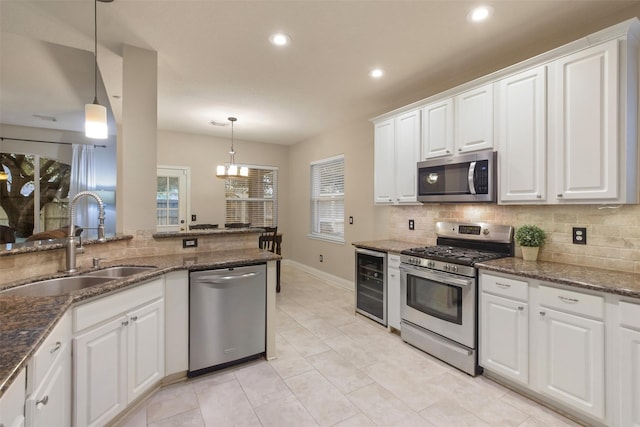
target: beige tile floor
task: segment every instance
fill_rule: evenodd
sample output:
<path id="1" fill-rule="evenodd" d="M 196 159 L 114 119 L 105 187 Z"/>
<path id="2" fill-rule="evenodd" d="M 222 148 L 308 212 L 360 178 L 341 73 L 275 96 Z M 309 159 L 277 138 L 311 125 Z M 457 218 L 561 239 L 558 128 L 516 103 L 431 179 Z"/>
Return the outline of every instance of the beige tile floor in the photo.
<path id="1" fill-rule="evenodd" d="M 277 359 L 269 362 L 260 360 L 162 388 L 151 396 L 134 412 L 120 423 L 121 427 L 246 426 L 518 426 L 525 427 L 578 425 L 571 421 L 481 376 L 473 378 L 402 342 L 399 337 L 368 319 L 354 315 L 354 294 L 291 266 L 282 266 L 282 291 L 277 298 Z"/>

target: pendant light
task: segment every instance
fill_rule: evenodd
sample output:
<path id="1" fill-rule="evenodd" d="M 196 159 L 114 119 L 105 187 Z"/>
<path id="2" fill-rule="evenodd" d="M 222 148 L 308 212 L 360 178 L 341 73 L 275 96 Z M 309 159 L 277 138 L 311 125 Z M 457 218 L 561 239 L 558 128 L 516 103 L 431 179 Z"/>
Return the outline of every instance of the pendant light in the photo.
<path id="1" fill-rule="evenodd" d="M 93 103 L 85 105 L 85 136 L 94 139 L 105 139 L 108 137 L 107 116 L 107 111 L 105 106 L 100 105 L 97 99 L 97 80 L 98 76 L 97 67 L 97 0 L 94 0 L 94 98 Z"/>
<path id="2" fill-rule="evenodd" d="M 249 173 L 247 167 L 238 167 L 235 163 L 234 136 L 234 123 L 238 119 L 234 117 L 229 117 L 228 119 L 231 123 L 231 148 L 229 152 L 230 156 L 230 163 L 223 165 L 218 165 L 216 169 L 216 175 L 218 178 L 225 179 L 241 178 L 248 177 Z"/>

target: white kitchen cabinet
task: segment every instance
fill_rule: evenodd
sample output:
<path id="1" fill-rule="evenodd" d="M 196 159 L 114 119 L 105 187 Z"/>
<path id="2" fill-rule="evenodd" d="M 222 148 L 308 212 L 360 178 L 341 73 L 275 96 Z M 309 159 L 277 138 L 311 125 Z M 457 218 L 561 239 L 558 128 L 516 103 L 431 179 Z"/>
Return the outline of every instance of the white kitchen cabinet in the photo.
<path id="1" fill-rule="evenodd" d="M 619 329 L 620 339 L 620 389 L 621 393 L 620 410 L 620 425 L 630 427 L 640 427 L 640 315 L 640 304 L 623 301 L 620 304 L 620 325 Z"/>
<path id="2" fill-rule="evenodd" d="M 546 202 L 547 166 L 547 81 L 546 77 L 547 67 L 543 65 L 500 80 L 497 84 L 496 117 L 497 131 L 496 137 L 499 159 L 500 202 Z"/>
<path id="3" fill-rule="evenodd" d="M 382 204 L 417 203 L 417 163 L 420 159 L 420 110 L 414 110 L 375 124 L 375 183 L 374 187 L 375 197 L 375 203 Z"/>
<path id="4" fill-rule="evenodd" d="M 71 425 L 72 391 L 71 383 L 72 373 L 71 340 L 72 330 L 70 313 L 66 313 L 61 319 L 28 363 L 27 368 L 27 397 L 25 404 L 26 427 L 33 427 L 58 425 L 63 426 Z"/>
<path id="5" fill-rule="evenodd" d="M 395 196 L 395 119 L 390 119 L 375 124 L 374 163 L 374 189 L 375 197 L 374 202 L 378 204 L 389 204 L 394 202 Z"/>
<path id="6" fill-rule="evenodd" d="M 157 279 L 128 290 L 85 304 L 74 309 L 75 326 L 78 333 L 74 340 L 75 362 L 75 427 L 105 425 L 135 399 L 164 377 L 164 279 Z"/>
<path id="7" fill-rule="evenodd" d="M 189 273 L 187 270 L 171 272 L 165 275 L 165 376 L 186 372 L 188 369 L 189 327 Z"/>
<path id="8" fill-rule="evenodd" d="M 540 285 L 540 304 L 537 308 L 538 357 L 539 387 L 542 394 L 546 395 L 590 416 L 602 420 L 605 416 L 605 393 L 604 324 L 603 320 L 604 304 L 602 297 Z"/>
<path id="9" fill-rule="evenodd" d="M 397 254 L 389 253 L 387 257 L 387 325 L 392 328 L 400 331 L 401 311 L 401 296 L 400 273 L 399 267 L 400 265 L 400 256 Z"/>
<path id="10" fill-rule="evenodd" d="M 529 322 L 528 287 L 527 282 L 483 273 L 480 280 L 479 349 L 479 364 L 484 368 L 500 374 L 523 385 L 528 385 L 529 379 Z"/>
<path id="11" fill-rule="evenodd" d="M 0 400 L 0 426 L 5 427 L 23 427 L 25 424 L 25 413 L 24 408 L 26 384 L 26 371 L 22 369 L 5 392 Z"/>
<path id="12" fill-rule="evenodd" d="M 452 155 L 455 151 L 454 142 L 454 103 L 453 98 L 449 98 L 430 104 L 422 108 L 422 158 L 425 159 Z"/>
<path id="13" fill-rule="evenodd" d="M 463 153 L 467 152 L 493 148 L 493 131 L 494 127 L 493 100 L 493 84 L 490 83 L 467 91 L 455 96 L 455 133 L 456 149 L 457 153 Z"/>
<path id="14" fill-rule="evenodd" d="M 556 169 L 556 197 L 563 200 L 580 199 L 616 200 L 619 196 L 618 175 L 619 166 L 618 147 L 619 130 L 618 126 L 619 108 L 619 68 L 618 39 L 607 42 L 558 59 L 554 64 L 556 76 L 554 101 L 556 109 L 555 155 L 557 160 Z"/>

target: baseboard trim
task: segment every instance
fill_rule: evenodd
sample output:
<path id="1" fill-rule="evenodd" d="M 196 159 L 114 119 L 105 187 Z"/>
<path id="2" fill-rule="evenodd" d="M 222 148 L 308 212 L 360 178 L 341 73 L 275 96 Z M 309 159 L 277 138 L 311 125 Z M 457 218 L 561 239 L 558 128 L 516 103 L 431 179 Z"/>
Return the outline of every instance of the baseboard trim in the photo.
<path id="1" fill-rule="evenodd" d="M 290 265 L 300 269 L 310 274 L 315 277 L 323 280 L 330 284 L 353 292 L 355 287 L 353 282 L 306 265 L 289 259 L 283 259 L 282 262 L 285 265 Z"/>

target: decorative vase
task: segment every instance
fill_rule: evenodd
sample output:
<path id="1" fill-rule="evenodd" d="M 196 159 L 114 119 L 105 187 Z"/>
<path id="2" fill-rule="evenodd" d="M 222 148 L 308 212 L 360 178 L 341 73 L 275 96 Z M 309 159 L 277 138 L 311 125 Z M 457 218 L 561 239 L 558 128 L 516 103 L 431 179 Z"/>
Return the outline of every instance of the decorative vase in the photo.
<path id="1" fill-rule="evenodd" d="M 536 261 L 538 256 L 539 247 L 529 247 L 521 246 L 523 258 L 526 261 Z"/>

